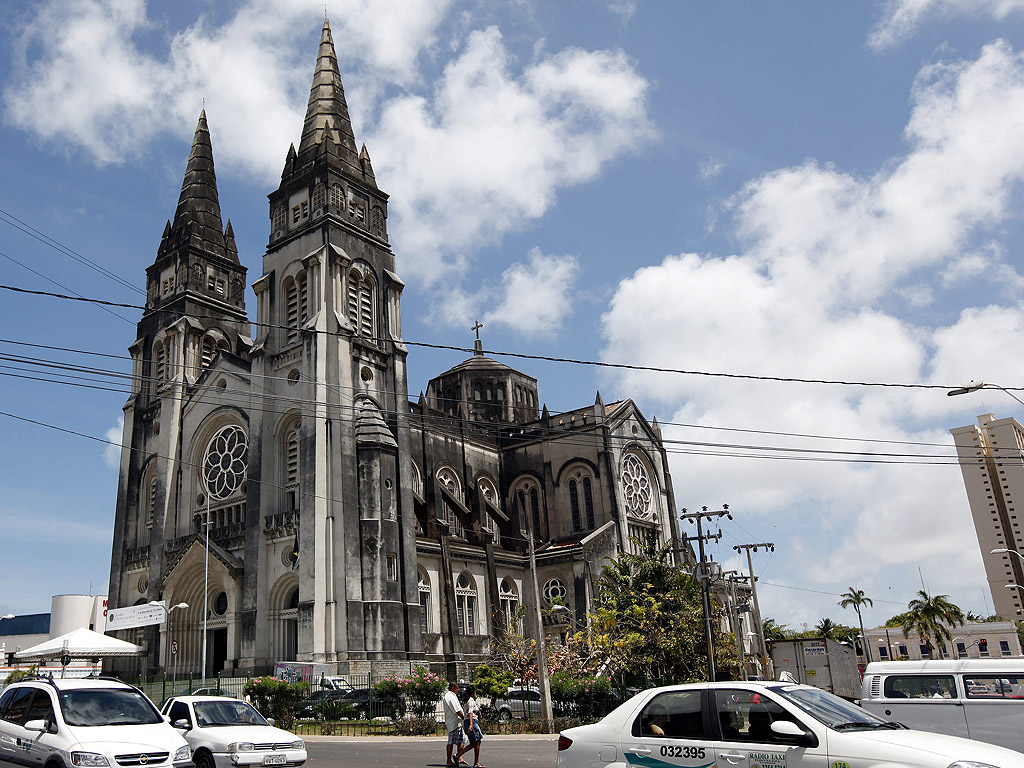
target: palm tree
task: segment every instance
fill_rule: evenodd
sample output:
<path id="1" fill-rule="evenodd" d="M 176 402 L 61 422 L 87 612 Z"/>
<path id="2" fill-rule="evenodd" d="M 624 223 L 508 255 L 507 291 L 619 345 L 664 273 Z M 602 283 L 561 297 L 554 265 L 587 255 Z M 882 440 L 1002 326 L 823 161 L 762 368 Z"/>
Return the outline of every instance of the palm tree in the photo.
<path id="1" fill-rule="evenodd" d="M 773 618 L 765 618 L 762 622 L 762 628 L 765 640 L 769 643 L 787 639 L 787 625 L 779 625 Z"/>
<path id="2" fill-rule="evenodd" d="M 826 617 L 820 620 L 820 622 L 816 625 L 816 629 L 823 638 L 829 639 L 833 639 L 838 628 L 831 619 Z"/>
<path id="3" fill-rule="evenodd" d="M 930 595 L 924 590 L 918 590 L 917 597 L 908 604 L 909 609 L 903 628 L 904 637 L 908 637 L 911 631 L 916 631 L 931 656 L 933 651 L 932 637 L 940 643 L 953 639 L 950 627 L 960 626 L 964 623 L 965 615 L 963 611 L 949 600 L 947 595 Z"/>
<path id="4" fill-rule="evenodd" d="M 871 662 L 870 651 L 865 634 L 861 610 L 863 606 L 873 606 L 873 600 L 865 595 L 864 591 L 855 588 L 851 586 L 846 593 L 841 594 L 841 599 L 838 604 L 842 608 L 846 608 L 853 607 L 857 615 L 860 628 L 862 647 L 865 657 L 865 662 Z"/>

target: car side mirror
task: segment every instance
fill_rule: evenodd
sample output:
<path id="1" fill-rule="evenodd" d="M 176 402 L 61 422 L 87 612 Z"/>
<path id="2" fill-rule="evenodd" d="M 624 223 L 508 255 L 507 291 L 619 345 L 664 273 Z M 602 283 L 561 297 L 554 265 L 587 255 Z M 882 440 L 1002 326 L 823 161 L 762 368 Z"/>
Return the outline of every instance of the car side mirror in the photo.
<path id="1" fill-rule="evenodd" d="M 786 742 L 805 747 L 816 747 L 818 744 L 818 740 L 814 733 L 806 730 L 793 721 L 780 720 L 772 722 L 770 727 L 772 732 Z"/>
<path id="2" fill-rule="evenodd" d="M 41 719 L 37 720 L 32 720 L 25 723 L 24 728 L 29 731 L 40 732 L 44 732 L 48 731 L 48 721 Z"/>
<path id="3" fill-rule="evenodd" d="M 267 721 L 270 726 L 275 726 L 276 722 L 274 718 L 266 718 Z"/>
<path id="4" fill-rule="evenodd" d="M 186 719 L 181 719 L 174 721 L 173 726 L 175 728 L 186 730 L 190 730 L 191 726 L 189 721 Z"/>

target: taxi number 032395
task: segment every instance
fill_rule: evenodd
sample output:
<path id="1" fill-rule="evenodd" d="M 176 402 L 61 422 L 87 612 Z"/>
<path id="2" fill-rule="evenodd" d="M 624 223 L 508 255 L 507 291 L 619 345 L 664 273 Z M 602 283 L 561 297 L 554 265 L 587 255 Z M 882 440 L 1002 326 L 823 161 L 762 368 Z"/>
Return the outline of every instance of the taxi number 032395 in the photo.
<path id="1" fill-rule="evenodd" d="M 705 747 L 697 747 L 670 745 L 660 746 L 660 754 L 663 756 L 679 758 L 705 759 Z"/>

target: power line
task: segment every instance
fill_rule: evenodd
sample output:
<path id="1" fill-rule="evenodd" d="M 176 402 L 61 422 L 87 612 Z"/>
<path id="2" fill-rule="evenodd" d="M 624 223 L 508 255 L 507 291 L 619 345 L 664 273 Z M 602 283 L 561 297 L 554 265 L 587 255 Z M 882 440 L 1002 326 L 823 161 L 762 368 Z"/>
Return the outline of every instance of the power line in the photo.
<path id="1" fill-rule="evenodd" d="M 695 370 L 591 360 L 499 350 L 483 349 L 483 353 L 496 356 L 623 370 L 640 371 L 682 375 L 772 382 L 931 390 L 950 390 L 960 385 L 885 382 L 748 374 Z M 79 301 L 147 311 L 147 307 L 123 303 L 106 301 L 78 296 L 26 289 L 0 284 L 0 288 L 11 291 L 44 296 L 66 300 Z M 463 346 L 412 341 L 403 338 L 401 343 L 416 347 L 475 353 L 475 349 Z M 313 333 L 331 336 L 345 336 L 341 333 L 314 329 L 303 329 L 305 333 Z M 223 321 L 223 317 L 190 313 L 188 317 Z M 260 327 L 282 329 L 288 326 L 259 322 Z M 1024 391 L 1024 387 L 1002 387 L 1006 390 Z M 380 337 L 373 337 L 378 341 L 387 340 Z M 150 310 L 159 312 L 165 310 Z"/>

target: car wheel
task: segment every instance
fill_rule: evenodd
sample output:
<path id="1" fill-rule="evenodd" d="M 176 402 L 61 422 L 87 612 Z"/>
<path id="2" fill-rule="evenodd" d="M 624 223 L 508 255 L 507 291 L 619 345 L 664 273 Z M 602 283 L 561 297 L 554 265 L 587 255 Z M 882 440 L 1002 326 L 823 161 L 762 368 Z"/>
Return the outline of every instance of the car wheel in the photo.
<path id="1" fill-rule="evenodd" d="M 193 762 L 196 768 L 215 768 L 215 762 L 211 754 L 205 751 L 201 751 L 193 756 Z"/>
<path id="2" fill-rule="evenodd" d="M 505 709 L 499 711 L 498 716 L 499 721 L 506 722 L 512 720 L 512 715 L 510 710 L 503 710 Z"/>

